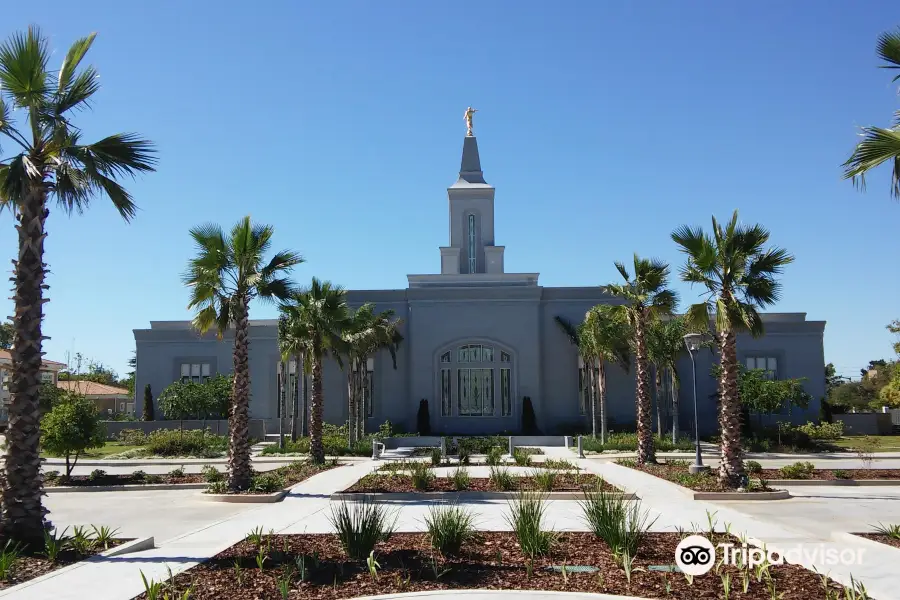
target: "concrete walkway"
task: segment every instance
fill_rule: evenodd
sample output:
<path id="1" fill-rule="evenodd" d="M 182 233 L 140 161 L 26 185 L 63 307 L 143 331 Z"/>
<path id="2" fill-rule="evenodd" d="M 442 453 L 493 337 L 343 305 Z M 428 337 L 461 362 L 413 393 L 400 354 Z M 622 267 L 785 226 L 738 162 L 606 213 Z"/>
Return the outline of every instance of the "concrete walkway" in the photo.
<path id="1" fill-rule="evenodd" d="M 86 594 L 93 600 L 127 600 L 144 591 L 141 579 L 141 571 L 148 579 L 161 580 L 168 577 L 167 566 L 176 574 L 192 567 L 222 551 L 246 537 L 247 533 L 256 527 L 280 532 L 305 521 L 313 515 L 327 510 L 331 494 L 347 487 L 376 467 L 377 463 L 370 461 L 330 470 L 319 474 L 293 487 L 289 495 L 279 504 L 262 505 L 172 539 L 151 550 L 116 557 L 83 561 L 77 568 L 31 585 L 27 582 L 11 590 L 0 592 L 0 597 L 21 600 L 51 597 L 55 600 L 82 600 Z"/>
<path id="2" fill-rule="evenodd" d="M 829 566 L 819 559 L 804 557 L 798 563 L 810 570 L 814 568 L 846 586 L 850 584 L 851 576 L 863 582 L 871 596 L 880 600 L 897 597 L 896 590 L 897 583 L 896 562 L 889 551 L 875 553 L 865 545 L 831 541 L 823 531 L 811 531 L 796 523 L 778 523 L 772 517 L 791 504 L 792 500 L 764 502 L 741 501 L 737 502 L 712 502 L 694 501 L 676 485 L 650 475 L 612 463 L 587 460 L 579 461 L 580 466 L 603 477 L 612 484 L 639 495 L 642 507 L 657 519 L 652 530 L 675 530 L 679 527 L 697 530 L 707 529 L 711 514 L 717 531 L 724 531 L 727 523 L 733 535 L 758 539 L 772 549 L 780 552 L 787 551 L 802 545 L 811 550 L 862 550 L 862 564 L 850 566 L 839 565 Z"/>

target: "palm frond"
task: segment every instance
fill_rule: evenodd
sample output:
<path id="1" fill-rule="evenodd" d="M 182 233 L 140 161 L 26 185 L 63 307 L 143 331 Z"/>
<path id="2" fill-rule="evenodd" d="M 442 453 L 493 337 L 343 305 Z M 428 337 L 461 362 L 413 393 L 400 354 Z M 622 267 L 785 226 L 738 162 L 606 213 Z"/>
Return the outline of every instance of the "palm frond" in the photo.
<path id="1" fill-rule="evenodd" d="M 711 318 L 711 307 L 709 303 L 697 303 L 690 306 L 684 316 L 687 327 L 695 331 L 702 332 L 708 331 Z"/>
<path id="2" fill-rule="evenodd" d="M 53 117 L 60 118 L 67 112 L 76 108 L 88 108 L 91 97 L 100 89 L 99 74 L 93 67 L 89 67 L 76 76 L 73 81 L 64 88 L 58 91 L 52 107 Z"/>
<path id="3" fill-rule="evenodd" d="M 876 51 L 880 59 L 884 61 L 888 64 L 880 65 L 880 68 L 891 69 L 900 69 L 900 27 L 892 32 L 885 32 L 879 35 L 876 46 Z M 894 77 L 893 81 L 900 79 L 900 74 Z"/>
<path id="4" fill-rule="evenodd" d="M 49 53 L 46 40 L 38 28 L 31 26 L 26 33 L 18 32 L 13 34 L 0 47 L 0 88 L 14 99 L 16 106 L 40 109 L 44 106 L 48 89 L 48 75 L 47 68 Z M 32 124 L 37 133 L 36 124 Z"/>
<path id="5" fill-rule="evenodd" d="M 864 191 L 866 187 L 865 175 L 869 171 L 888 161 L 892 166 L 891 189 L 891 195 L 896 198 L 900 198 L 900 129 L 885 129 L 877 127 L 862 127 L 861 131 L 862 141 L 858 144 L 849 158 L 843 165 L 844 169 L 843 178 L 852 180 L 857 187 Z"/>
<path id="6" fill-rule="evenodd" d="M 70 47 L 60 69 L 58 79 L 58 93 L 68 88 L 74 77 L 77 69 L 80 63 L 92 45 L 96 36 L 96 32 L 92 32 L 89 36 L 76 40 Z"/>
<path id="7" fill-rule="evenodd" d="M 630 280 L 630 277 L 626 268 L 622 262 L 616 261 L 614 264 L 617 270 L 621 275 L 626 282 Z"/>
<path id="8" fill-rule="evenodd" d="M 133 133 L 119 133 L 104 138 L 92 144 L 72 147 L 69 151 L 90 169 L 111 177 L 121 177 L 127 175 L 132 177 L 141 172 L 154 172 L 157 162 L 155 145 Z"/>
<path id="9" fill-rule="evenodd" d="M 573 345 L 578 346 L 579 344 L 579 339 L 578 330 L 570 321 L 558 315 L 553 318 L 554 319 L 554 320 L 567 336 Z"/>

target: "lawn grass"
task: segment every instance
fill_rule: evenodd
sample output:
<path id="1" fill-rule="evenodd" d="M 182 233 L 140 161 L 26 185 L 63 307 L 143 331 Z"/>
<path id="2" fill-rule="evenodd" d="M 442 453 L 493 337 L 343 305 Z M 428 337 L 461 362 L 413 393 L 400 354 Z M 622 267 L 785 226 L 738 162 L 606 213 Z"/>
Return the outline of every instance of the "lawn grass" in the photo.
<path id="1" fill-rule="evenodd" d="M 80 458 L 102 458 L 110 455 L 141 448 L 141 446 L 127 445 L 117 441 L 107 441 L 103 447 L 93 449 L 81 455 Z M 63 457 L 50 454 L 43 450 L 39 453 L 42 458 L 63 458 Z"/>
<path id="2" fill-rule="evenodd" d="M 881 436 L 845 436 L 835 441 L 829 443 L 840 448 L 848 450 L 855 450 L 859 442 L 865 438 L 871 441 L 874 452 L 895 452 L 900 451 L 900 435 L 885 435 Z"/>

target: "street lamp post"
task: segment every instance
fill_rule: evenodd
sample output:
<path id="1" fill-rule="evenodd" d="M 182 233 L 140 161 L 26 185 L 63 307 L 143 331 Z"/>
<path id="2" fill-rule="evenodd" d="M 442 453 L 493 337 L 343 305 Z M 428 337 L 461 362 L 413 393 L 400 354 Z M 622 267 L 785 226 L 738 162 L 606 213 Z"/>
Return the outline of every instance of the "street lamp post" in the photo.
<path id="1" fill-rule="evenodd" d="M 702 335 L 698 333 L 688 333 L 683 338 L 692 362 L 692 373 L 694 412 L 695 446 L 696 453 L 694 464 L 690 465 L 689 472 L 693 474 L 709 471 L 709 467 L 703 465 L 701 451 L 699 436 L 699 425 L 697 399 L 696 372 L 696 364 L 694 355 L 700 348 L 702 339 Z"/>

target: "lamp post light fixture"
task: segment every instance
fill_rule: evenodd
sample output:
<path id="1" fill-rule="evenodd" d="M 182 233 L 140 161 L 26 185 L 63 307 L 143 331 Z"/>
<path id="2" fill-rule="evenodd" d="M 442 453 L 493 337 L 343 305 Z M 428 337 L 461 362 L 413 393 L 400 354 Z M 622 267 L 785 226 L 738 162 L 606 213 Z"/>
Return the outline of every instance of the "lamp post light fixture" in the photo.
<path id="1" fill-rule="evenodd" d="M 692 363 L 692 373 L 694 412 L 695 446 L 696 452 L 694 464 L 690 465 L 689 472 L 695 474 L 708 471 L 709 467 L 703 465 L 699 437 L 699 426 L 697 400 L 696 371 L 695 353 L 699 351 L 703 338 L 702 334 L 696 333 L 688 333 L 683 338 Z"/>

